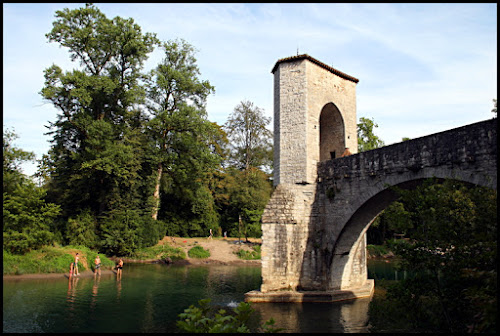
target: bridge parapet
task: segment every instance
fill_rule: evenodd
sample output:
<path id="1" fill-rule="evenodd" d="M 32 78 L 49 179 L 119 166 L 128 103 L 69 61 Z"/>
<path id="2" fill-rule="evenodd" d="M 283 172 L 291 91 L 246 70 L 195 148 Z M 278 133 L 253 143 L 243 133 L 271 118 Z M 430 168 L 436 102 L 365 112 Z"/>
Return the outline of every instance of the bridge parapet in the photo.
<path id="1" fill-rule="evenodd" d="M 476 184 L 496 189 L 497 179 L 497 118 L 472 124 L 395 144 L 341 158 L 325 161 L 318 163 L 318 182 L 355 178 L 374 178 L 381 175 L 386 176 L 396 174 L 422 175 L 422 178 L 433 176 L 455 178 Z"/>

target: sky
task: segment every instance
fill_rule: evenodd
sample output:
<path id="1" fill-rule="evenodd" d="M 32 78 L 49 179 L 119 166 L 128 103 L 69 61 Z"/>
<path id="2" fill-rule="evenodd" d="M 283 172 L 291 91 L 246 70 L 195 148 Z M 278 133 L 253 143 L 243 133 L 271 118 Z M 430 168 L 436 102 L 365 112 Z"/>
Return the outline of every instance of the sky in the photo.
<path id="1" fill-rule="evenodd" d="M 97 7 L 109 18 L 117 16 L 134 19 L 144 32 L 154 33 L 163 41 L 183 39 L 196 48 L 196 56 L 202 79 L 207 80 L 215 87 L 215 93 L 207 99 L 208 119 L 222 125 L 240 102 L 247 99 L 263 110 L 266 116 L 273 118 L 273 77 L 271 70 L 279 59 L 300 54 L 307 54 L 334 68 L 359 79 L 356 89 L 357 118 L 372 118 L 378 126 L 374 131 L 387 145 L 401 141 L 403 137 L 416 138 L 492 118 L 493 99 L 497 99 L 497 3 L 454 4 L 420 3 L 415 4 L 379 3 L 366 4 L 356 3 L 142 3 L 96 3 Z M 34 153 L 39 160 L 49 149 L 51 136 L 45 135 L 49 122 L 54 122 L 59 111 L 39 95 L 44 83 L 43 70 L 55 64 L 68 71 L 79 66 L 70 60 L 68 50 L 55 43 L 49 43 L 45 35 L 51 30 L 56 11 L 84 7 L 84 3 L 3 3 L 3 127 L 14 131 L 20 137 L 13 143 L 17 147 Z M 162 55 L 160 50 L 153 52 L 145 65 L 145 70 L 150 70 L 160 62 Z M 23 172 L 29 176 L 36 172 L 36 162 L 22 165 Z"/>

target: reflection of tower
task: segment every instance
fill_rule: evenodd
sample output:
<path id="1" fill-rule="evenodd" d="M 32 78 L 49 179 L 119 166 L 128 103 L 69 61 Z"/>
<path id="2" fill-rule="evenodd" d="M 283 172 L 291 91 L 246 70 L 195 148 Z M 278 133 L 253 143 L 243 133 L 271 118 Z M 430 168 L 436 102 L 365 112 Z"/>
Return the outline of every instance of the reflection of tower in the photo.
<path id="1" fill-rule="evenodd" d="M 360 298 L 362 299 L 353 300 L 348 303 L 342 304 L 340 312 L 341 318 L 340 320 L 344 328 L 345 332 L 352 333 L 365 333 L 369 332 L 368 328 L 369 312 L 369 304 L 372 298 Z"/>
<path id="2" fill-rule="evenodd" d="M 290 333 L 298 333 L 302 332 L 301 327 L 301 321 L 303 318 L 303 313 L 303 309 L 302 304 L 298 303 L 289 304 L 273 303 L 258 303 L 251 306 L 260 316 L 261 321 L 260 322 L 261 325 L 272 317 L 275 322 L 274 327 L 285 329 L 281 332 Z"/>
<path id="3" fill-rule="evenodd" d="M 368 333 L 369 306 L 370 299 L 364 299 L 353 300 L 331 303 L 261 303 L 251 305 L 261 317 L 260 325 L 271 317 L 275 320 L 275 327 L 284 329 L 283 332 L 294 333 L 308 332 L 315 333 Z"/>

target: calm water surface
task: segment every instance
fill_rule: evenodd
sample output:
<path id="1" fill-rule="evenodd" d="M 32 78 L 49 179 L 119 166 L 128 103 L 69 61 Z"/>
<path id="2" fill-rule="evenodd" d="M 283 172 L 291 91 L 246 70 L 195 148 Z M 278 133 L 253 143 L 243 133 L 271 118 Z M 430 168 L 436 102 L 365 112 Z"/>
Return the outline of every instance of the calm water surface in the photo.
<path id="1" fill-rule="evenodd" d="M 102 275 L 95 278 L 51 279 L 23 280 L 4 280 L 3 285 L 3 332 L 42 333 L 55 333 L 102 332 L 106 333 L 133 332 L 153 333 L 164 332 L 176 332 L 175 323 L 178 315 L 186 308 L 204 298 L 210 298 L 213 305 L 230 309 L 243 300 L 246 292 L 260 288 L 261 282 L 261 266 L 185 266 L 150 264 L 129 264 L 124 268 L 121 280 L 117 280 L 116 275 Z M 256 326 L 273 317 L 276 322 L 275 326 L 284 328 L 284 332 L 367 332 L 369 299 L 360 299 L 349 301 L 326 304 L 311 303 L 306 304 L 252 303 L 256 312 L 250 324 Z M 384 277 L 383 273 L 376 274 L 371 266 L 371 278 Z"/>

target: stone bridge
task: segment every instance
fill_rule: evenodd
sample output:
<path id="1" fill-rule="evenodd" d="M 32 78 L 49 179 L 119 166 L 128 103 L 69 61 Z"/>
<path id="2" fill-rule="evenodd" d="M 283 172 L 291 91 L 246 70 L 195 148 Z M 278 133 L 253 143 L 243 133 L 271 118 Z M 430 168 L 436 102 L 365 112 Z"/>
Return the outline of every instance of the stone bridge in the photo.
<path id="1" fill-rule="evenodd" d="M 344 114 L 353 103 L 346 102 L 345 93 L 349 93 L 348 83 L 339 83 L 337 87 L 345 86 L 344 97 L 339 100 L 339 89 L 330 90 L 333 94 L 320 94 L 326 98 L 317 102 L 317 95 L 305 89 L 306 108 L 298 109 L 301 94 L 288 87 L 285 91 L 291 93 L 295 104 L 289 104 L 282 85 L 290 86 L 288 74 L 301 71 L 307 75 L 300 83 L 314 83 L 309 67 L 320 68 L 335 76 L 356 84 L 357 80 L 305 55 L 279 60 L 273 71 L 275 78 L 275 165 L 275 190 L 262 217 L 263 242 L 262 247 L 262 288 L 245 294 L 245 300 L 252 302 L 327 302 L 371 296 L 374 286 L 373 280 L 367 278 L 366 253 L 366 231 L 374 220 L 397 196 L 391 187 L 413 188 L 425 178 L 454 179 L 496 189 L 497 179 L 497 122 L 496 118 L 357 154 L 335 158 L 350 142 L 357 137 Z M 336 139 L 321 134 L 325 128 L 331 129 L 342 135 Z M 311 104 L 307 102 L 312 95 L 317 106 L 308 111 Z M 286 65 L 287 71 L 283 74 L 282 65 Z"/>

